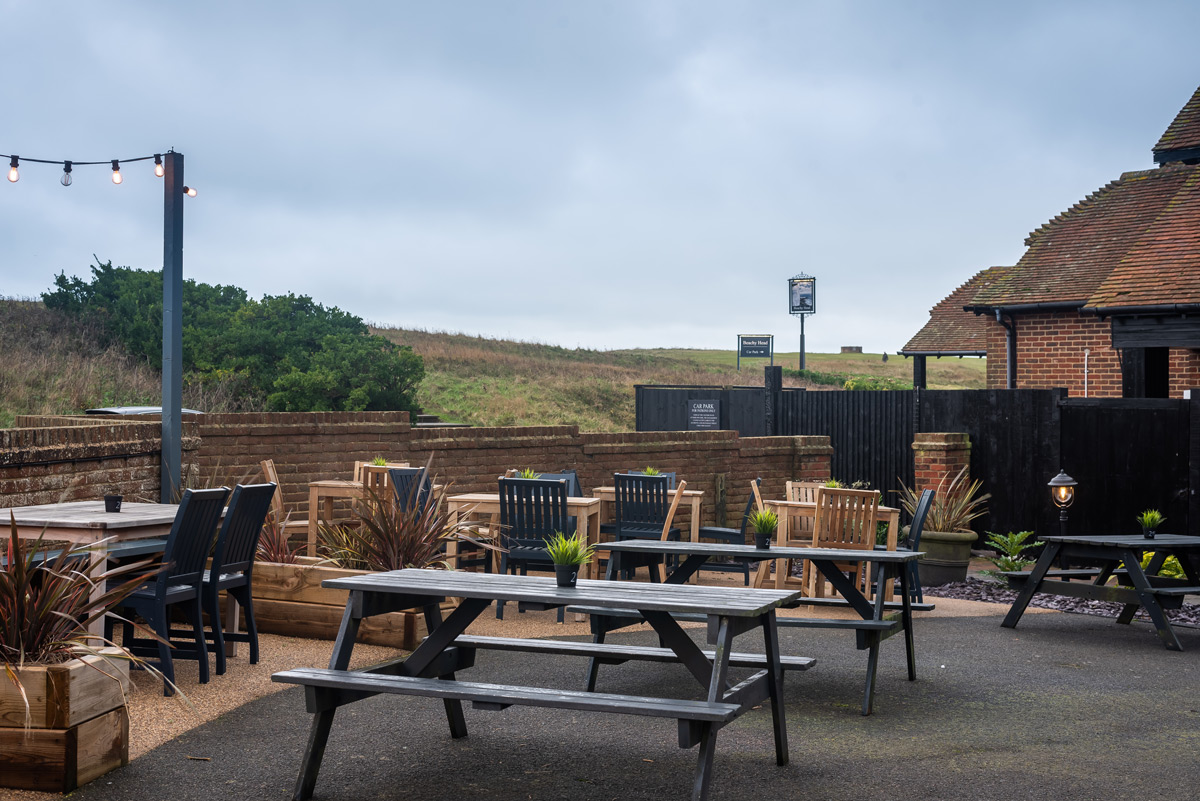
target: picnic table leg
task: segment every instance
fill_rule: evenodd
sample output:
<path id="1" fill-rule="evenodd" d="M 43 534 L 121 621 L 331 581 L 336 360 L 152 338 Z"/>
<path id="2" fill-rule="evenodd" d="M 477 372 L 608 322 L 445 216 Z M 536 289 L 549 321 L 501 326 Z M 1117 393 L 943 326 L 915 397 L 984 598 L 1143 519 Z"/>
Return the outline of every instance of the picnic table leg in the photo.
<path id="1" fill-rule="evenodd" d="M 1120 556 L 1141 603 L 1157 630 L 1160 639 L 1169 650 L 1182 651 L 1183 649 L 1166 617 L 1140 564 L 1140 559 L 1133 550 L 1124 550 Z"/>
<path id="2" fill-rule="evenodd" d="M 910 573 L 908 565 L 899 565 L 899 574 L 900 586 L 902 594 L 902 606 L 901 619 L 904 631 L 908 672 L 909 681 L 916 681 L 915 654 L 910 588 Z"/>
<path id="3" fill-rule="evenodd" d="M 870 640 L 867 671 L 866 683 L 862 708 L 862 715 L 867 716 L 872 713 L 873 705 L 873 694 L 877 672 L 879 652 L 882 640 L 878 632 L 864 632 Z M 873 620 L 883 620 L 884 604 L 884 593 L 876 591 Z"/>
<path id="4" fill-rule="evenodd" d="M 733 642 L 733 631 L 728 618 L 722 616 L 719 620 L 709 683 L 707 701 L 716 702 L 723 700 L 726 690 L 729 659 Z M 705 801 L 710 790 L 712 769 L 718 728 L 710 723 L 703 723 L 701 730 L 697 766 L 692 797 L 694 801 Z M 677 652 L 683 659 L 683 653 Z M 777 738 L 777 756 L 779 746 Z"/>
<path id="5" fill-rule="evenodd" d="M 764 652 L 768 665 L 775 665 L 768 671 L 768 689 L 772 707 L 772 718 L 777 761 L 777 765 L 782 766 L 788 764 L 789 756 L 783 694 L 783 680 L 784 676 L 781 664 L 775 613 L 773 611 L 763 617 Z"/>
<path id="6" fill-rule="evenodd" d="M 717 729 L 711 722 L 704 722 L 700 724 L 701 734 L 698 752 L 698 760 L 692 796 L 693 801 L 703 801 L 707 799 L 711 783 L 712 768 L 716 742 Z"/>
<path id="7" fill-rule="evenodd" d="M 293 797 L 294 801 L 305 801 L 312 797 L 336 709 L 335 707 L 314 714 L 309 738 L 303 758 Z M 354 600 L 352 596 L 347 604 L 329 665 L 330 669 L 345 670 L 348 666 L 361 619 L 353 616 Z"/>
<path id="8" fill-rule="evenodd" d="M 1022 615 L 1057 556 L 1062 549 L 1061 544 L 1056 542 L 1050 542 L 1043 551 L 1025 584 L 1015 600 L 1001 625 L 1007 628 L 1014 628 Z"/>
<path id="9" fill-rule="evenodd" d="M 461 702 L 457 699 L 443 699 L 444 708 L 446 713 L 452 739 L 458 739 L 464 737 L 468 734 Z M 442 618 L 440 604 L 432 603 L 422 607 L 428 633 L 433 632 L 442 624 Z M 450 673 L 445 678 L 449 680 L 454 680 L 454 674 Z"/>

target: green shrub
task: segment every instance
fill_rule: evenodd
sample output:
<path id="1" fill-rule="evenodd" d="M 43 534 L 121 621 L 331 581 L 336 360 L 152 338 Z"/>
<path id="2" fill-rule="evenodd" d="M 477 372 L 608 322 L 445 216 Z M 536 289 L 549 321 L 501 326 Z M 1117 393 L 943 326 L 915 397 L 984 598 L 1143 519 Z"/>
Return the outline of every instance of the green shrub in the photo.
<path id="1" fill-rule="evenodd" d="M 1027 542 L 1028 538 L 1034 535 L 1032 531 L 1024 531 L 1016 533 L 1010 532 L 1003 535 L 988 531 L 987 545 L 995 549 L 997 556 L 989 558 L 995 566 L 996 570 L 986 572 L 990 575 L 999 577 L 999 573 L 1023 570 L 1032 564 L 1034 560 L 1025 558 L 1023 554 L 1028 549 L 1044 545 L 1042 541 Z"/>

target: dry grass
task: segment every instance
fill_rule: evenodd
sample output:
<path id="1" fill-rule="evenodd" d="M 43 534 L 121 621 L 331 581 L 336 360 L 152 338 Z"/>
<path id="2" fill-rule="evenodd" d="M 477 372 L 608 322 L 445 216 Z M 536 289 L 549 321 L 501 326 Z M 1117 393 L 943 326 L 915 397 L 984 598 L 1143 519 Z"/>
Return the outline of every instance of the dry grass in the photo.
<path id="1" fill-rule="evenodd" d="M 98 328 L 78 322 L 59 312 L 45 308 L 40 301 L 0 298 L 0 427 L 10 427 L 18 414 L 77 414 L 94 407 L 128 405 L 161 405 L 161 371 L 126 354 L 120 347 L 103 345 L 103 334 Z M 211 412 L 255 409 L 253 400 L 247 402 L 233 382 L 206 385 L 185 381 L 183 406 Z"/>

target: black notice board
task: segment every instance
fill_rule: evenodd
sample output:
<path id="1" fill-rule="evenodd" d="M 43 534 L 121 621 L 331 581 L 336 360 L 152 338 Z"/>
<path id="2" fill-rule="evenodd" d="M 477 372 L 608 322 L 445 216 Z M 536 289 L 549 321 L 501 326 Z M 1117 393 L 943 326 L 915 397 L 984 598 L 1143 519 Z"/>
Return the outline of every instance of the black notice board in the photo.
<path id="1" fill-rule="evenodd" d="M 720 400 L 714 399 L 712 400 L 688 400 L 688 430 L 720 430 Z"/>
<path id="2" fill-rule="evenodd" d="M 755 336 L 739 335 L 739 358 L 767 358 L 773 356 L 772 346 L 773 344 L 771 335 L 759 336 Z"/>

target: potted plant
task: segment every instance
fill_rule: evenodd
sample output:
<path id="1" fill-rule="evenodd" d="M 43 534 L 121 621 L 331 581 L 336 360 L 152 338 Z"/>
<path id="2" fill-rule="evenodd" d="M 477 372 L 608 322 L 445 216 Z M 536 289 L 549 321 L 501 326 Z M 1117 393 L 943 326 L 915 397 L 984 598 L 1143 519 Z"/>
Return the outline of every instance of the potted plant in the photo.
<path id="1" fill-rule="evenodd" d="M 986 502 L 991 498 L 990 493 L 980 493 L 982 481 L 967 482 L 967 467 L 964 466 L 952 479 L 942 478 L 936 487 L 934 499 L 925 522 L 919 549 L 926 554 L 918 559 L 918 570 L 921 586 L 933 586 L 965 580 L 973 546 L 978 537 L 970 528 L 970 523 L 986 513 Z M 900 505 L 911 515 L 915 512 L 920 493 L 902 484 L 900 491 Z"/>
<path id="2" fill-rule="evenodd" d="M 771 541 L 774 537 L 778 526 L 778 516 L 772 511 L 764 509 L 756 509 L 749 515 L 749 522 L 754 530 L 755 548 L 760 549 L 769 549 Z"/>
<path id="3" fill-rule="evenodd" d="M 594 546 L 589 545 L 578 534 L 568 537 L 561 532 L 556 532 L 553 536 L 545 540 L 547 552 L 555 567 L 556 582 L 559 587 L 575 587 L 580 567 L 590 561 L 594 553 Z"/>
<path id="4" fill-rule="evenodd" d="M 31 543 L 22 543 L 15 521 L 10 518 L 11 530 L 0 564 L 0 786 L 66 793 L 128 762 L 128 716 L 126 704 L 130 664 L 147 665 L 128 651 L 88 632 L 90 628 L 155 572 L 147 560 L 92 575 L 80 566 L 93 559 L 92 546 L 75 546 L 49 552 L 40 537 Z M 140 635 L 159 639 L 155 634 L 138 625 Z M 96 596 L 92 594 L 95 581 L 107 589 Z"/>
<path id="5" fill-rule="evenodd" d="M 1149 539 L 1153 539 L 1156 534 L 1156 529 L 1167 519 L 1156 509 L 1147 509 L 1137 516 L 1137 520 L 1141 527 L 1144 538 Z"/>
<path id="6" fill-rule="evenodd" d="M 523 479 L 539 479 L 542 475 L 531 468 L 523 468 L 517 472 L 516 477 Z"/>

